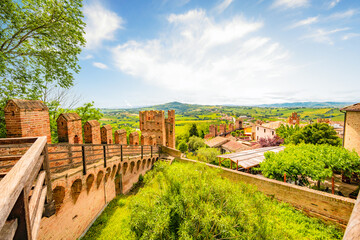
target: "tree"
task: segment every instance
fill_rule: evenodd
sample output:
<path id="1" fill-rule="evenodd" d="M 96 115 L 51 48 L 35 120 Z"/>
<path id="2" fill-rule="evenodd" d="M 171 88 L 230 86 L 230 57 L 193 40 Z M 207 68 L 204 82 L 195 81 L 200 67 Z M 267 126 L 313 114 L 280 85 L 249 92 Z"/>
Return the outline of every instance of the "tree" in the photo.
<path id="1" fill-rule="evenodd" d="M 178 149 L 183 153 L 184 153 L 188 150 L 188 146 L 185 142 L 181 142 L 178 146 Z"/>
<path id="2" fill-rule="evenodd" d="M 259 141 L 258 141 L 261 147 L 262 147 L 279 146 L 284 143 L 284 140 L 279 137 L 276 134 L 274 137 L 270 138 L 271 137 L 264 138 L 260 138 Z"/>
<path id="3" fill-rule="evenodd" d="M 197 150 L 197 156 L 198 160 L 209 163 L 214 164 L 218 164 L 218 161 L 217 156 L 221 154 L 219 149 L 215 148 L 208 148 L 202 147 Z"/>
<path id="4" fill-rule="evenodd" d="M 82 120 L 82 124 L 84 125 L 88 120 L 98 120 L 102 118 L 103 116 L 103 115 L 100 110 L 100 109 L 94 107 L 94 103 L 93 101 L 89 103 L 86 103 L 82 106 L 75 109 L 75 112 L 78 113 L 78 114 Z"/>
<path id="5" fill-rule="evenodd" d="M 59 0 L 55 1 L 33 0 L 14 1 L 10 0 L 1 0 L 0 5 L 0 98 L 0 107 L 2 110 L 7 101 L 12 98 L 33 99 L 41 99 L 42 94 L 49 84 L 55 84 L 62 88 L 70 88 L 73 84 L 74 78 L 73 74 L 79 72 L 80 67 L 77 63 L 81 48 L 85 46 L 83 15 L 81 10 L 82 6 L 82 0 Z M 4 115 L 1 111 L 0 121 L 2 132 L 4 132 Z"/>
<path id="6" fill-rule="evenodd" d="M 359 173 L 360 159 L 356 152 L 351 152 L 344 148 L 324 144 L 320 145 L 306 144 L 302 143 L 298 145 L 289 145 L 282 151 L 278 153 L 270 152 L 265 153 L 265 160 L 260 165 L 260 169 L 265 177 L 282 180 L 285 172 L 286 174 L 286 178 L 296 182 L 300 180 L 305 184 L 309 184 L 306 178 L 311 178 L 312 180 L 321 182 L 325 180 L 325 178 L 333 176 L 334 172 L 342 172 L 344 175 L 349 177 L 353 173 Z"/>
<path id="7" fill-rule="evenodd" d="M 299 131 L 295 132 L 291 138 L 291 142 L 295 144 L 303 143 L 312 144 L 328 144 L 334 146 L 341 146 L 341 139 L 338 137 L 336 132 L 333 127 L 332 127 L 326 123 L 313 123 L 315 124 L 308 125 L 303 128 Z"/>
<path id="8" fill-rule="evenodd" d="M 285 143 L 290 143 L 291 141 L 291 137 L 296 133 L 300 131 L 302 129 L 298 126 L 300 125 L 290 125 L 292 126 L 282 124 L 279 128 L 276 129 L 276 135 L 283 139 Z"/>
<path id="9" fill-rule="evenodd" d="M 193 136 L 189 138 L 189 140 L 188 145 L 191 150 L 196 151 L 200 148 L 206 146 L 203 139 L 200 138 L 196 136 Z"/>
<path id="10" fill-rule="evenodd" d="M 196 124 L 194 123 L 193 123 L 189 131 L 189 137 L 190 137 L 194 136 L 199 137 L 199 136 Z"/>

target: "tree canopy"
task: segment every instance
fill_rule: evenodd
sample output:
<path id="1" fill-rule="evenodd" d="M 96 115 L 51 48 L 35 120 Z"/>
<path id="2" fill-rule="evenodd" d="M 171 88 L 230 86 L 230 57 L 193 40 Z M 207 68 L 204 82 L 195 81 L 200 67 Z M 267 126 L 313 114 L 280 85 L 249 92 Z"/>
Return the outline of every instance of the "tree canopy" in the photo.
<path id="1" fill-rule="evenodd" d="M 289 145 L 282 151 L 277 153 L 271 152 L 265 153 L 265 160 L 260 165 L 260 169 L 263 175 L 266 177 L 279 180 L 283 179 L 285 172 L 287 178 L 295 182 L 300 181 L 308 185 L 307 178 L 310 178 L 315 181 L 324 181 L 326 177 L 331 177 L 334 172 L 341 172 L 345 175 L 350 177 L 352 173 L 360 173 L 360 158 L 356 152 L 351 152 L 344 148 L 324 144 L 320 145 L 306 144 L 303 143 L 298 145 Z"/>
<path id="2" fill-rule="evenodd" d="M 47 1 L 41 0 L 24 0 L 20 2 L 11 0 L 3 0 L 0 4 L 0 18 L 1 22 L 0 29 L 1 36 L 0 41 L 0 74 L 1 78 L 0 93 L 2 99 L 16 97 L 37 99 L 42 91 L 46 87 L 46 83 L 56 82 L 60 87 L 67 88 L 73 85 L 74 78 L 73 73 L 78 73 L 80 69 L 77 56 L 81 53 L 81 47 L 85 47 L 85 40 L 83 36 L 85 23 L 82 21 L 83 15 L 81 10 L 82 4 L 82 0 L 51 0 Z"/>
<path id="3" fill-rule="evenodd" d="M 333 127 L 326 123 L 313 123 L 315 124 L 311 124 L 304 127 L 299 131 L 295 132 L 291 138 L 292 143 L 297 144 L 301 143 L 314 144 L 326 144 L 334 146 L 340 146 L 341 144 L 341 139 L 338 137 L 336 132 Z"/>
<path id="4" fill-rule="evenodd" d="M 190 137 L 194 136 L 199 137 L 198 128 L 197 130 L 197 126 L 194 122 L 191 126 L 191 128 L 189 130 L 189 137 Z"/>

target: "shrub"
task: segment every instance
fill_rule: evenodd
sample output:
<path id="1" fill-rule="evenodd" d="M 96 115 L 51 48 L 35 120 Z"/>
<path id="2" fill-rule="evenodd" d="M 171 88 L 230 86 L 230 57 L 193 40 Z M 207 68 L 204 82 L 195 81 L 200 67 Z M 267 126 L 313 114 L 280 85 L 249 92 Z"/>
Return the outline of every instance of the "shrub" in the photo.
<path id="1" fill-rule="evenodd" d="M 195 151 L 202 147 L 205 147 L 206 146 L 204 140 L 199 137 L 193 136 L 189 138 L 189 140 L 188 145 L 191 150 Z"/>
<path id="2" fill-rule="evenodd" d="M 213 164 L 218 164 L 217 156 L 220 155 L 220 151 L 218 149 L 214 148 L 207 148 L 203 147 L 203 148 L 198 149 L 197 153 L 197 157 L 199 161 L 201 161 Z"/>
<path id="3" fill-rule="evenodd" d="M 183 153 L 187 151 L 188 150 L 188 146 L 185 142 L 181 142 L 178 146 L 178 149 Z"/>

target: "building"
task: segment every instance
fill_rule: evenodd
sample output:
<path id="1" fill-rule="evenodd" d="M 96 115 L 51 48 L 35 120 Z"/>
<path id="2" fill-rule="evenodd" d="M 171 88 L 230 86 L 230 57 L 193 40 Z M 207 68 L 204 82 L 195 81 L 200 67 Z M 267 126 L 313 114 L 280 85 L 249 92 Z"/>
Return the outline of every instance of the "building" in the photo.
<path id="1" fill-rule="evenodd" d="M 156 142 L 157 144 L 167 146 L 175 149 L 175 110 L 169 110 L 167 119 L 165 115 L 164 111 L 156 111 L 152 110 L 150 111 L 139 111 L 140 131 L 147 136 L 155 136 Z"/>
<path id="2" fill-rule="evenodd" d="M 295 124 L 299 125 L 300 123 L 300 116 L 295 112 L 293 112 L 291 116 L 288 117 L 287 122 L 288 123 L 292 125 L 297 125 Z"/>
<path id="3" fill-rule="evenodd" d="M 47 142 L 51 144 L 51 140 L 50 123 L 49 114 L 47 106 L 41 101 L 37 100 L 27 100 L 13 99 L 8 101 L 4 109 L 6 129 L 8 139 L 9 138 L 24 137 L 28 137 L 47 136 Z"/>
<path id="4" fill-rule="evenodd" d="M 344 135 L 343 142 L 343 146 L 347 149 L 351 151 L 354 149 L 359 155 L 360 153 L 360 103 L 358 103 L 353 105 L 342 108 L 340 111 L 345 113 Z"/>

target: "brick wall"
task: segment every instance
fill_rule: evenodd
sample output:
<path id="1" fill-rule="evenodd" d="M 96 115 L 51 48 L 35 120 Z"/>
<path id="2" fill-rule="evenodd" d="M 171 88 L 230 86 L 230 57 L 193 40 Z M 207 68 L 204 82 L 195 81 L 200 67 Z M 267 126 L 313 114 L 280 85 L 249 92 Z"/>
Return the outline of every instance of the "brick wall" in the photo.
<path id="1" fill-rule="evenodd" d="M 87 169 L 87 174 L 83 176 L 81 167 L 69 169 L 68 171 L 52 175 L 52 183 L 56 209 L 56 214 L 48 218 L 42 218 L 38 235 L 38 239 L 77 239 L 101 211 L 117 194 L 129 192 L 134 183 L 138 181 L 140 174 L 143 175 L 150 170 L 157 159 L 155 156 L 146 155 L 142 160 L 140 157 L 125 157 L 122 162 L 119 157 L 115 157 L 108 159 L 106 169 L 102 160 L 89 165 Z"/>
<path id="2" fill-rule="evenodd" d="M 360 156 L 360 112 L 353 112 L 349 111 L 347 112 L 346 113 L 345 125 L 344 140 L 344 147 L 352 152 L 353 148 Z"/>

